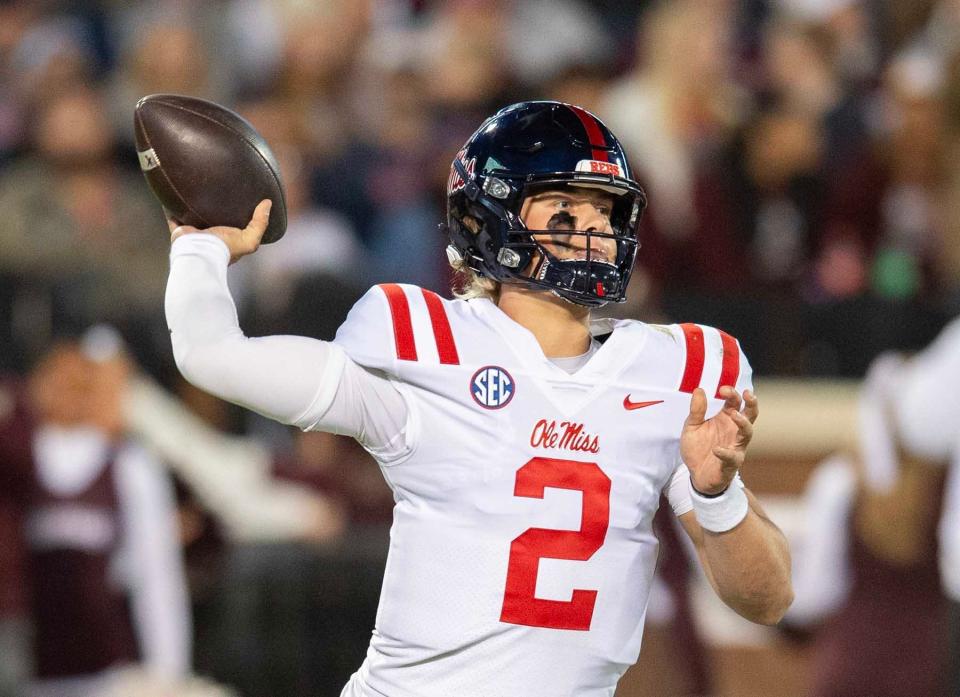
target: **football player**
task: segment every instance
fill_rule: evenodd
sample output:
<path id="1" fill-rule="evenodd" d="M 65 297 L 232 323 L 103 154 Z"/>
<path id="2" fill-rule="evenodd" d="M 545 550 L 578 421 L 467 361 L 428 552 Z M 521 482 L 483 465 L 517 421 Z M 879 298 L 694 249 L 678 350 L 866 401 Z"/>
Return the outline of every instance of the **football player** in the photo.
<path id="1" fill-rule="evenodd" d="M 505 108 L 483 123 L 454 159 L 448 184 L 449 260 L 468 277 L 462 297 L 452 301 L 415 286 L 386 284 L 374 287 L 356 304 L 332 343 L 291 336 L 248 338 L 242 333 L 226 281 L 227 264 L 255 251 L 268 220 L 270 202 L 260 203 L 246 229 L 171 227 L 173 241 L 166 308 L 176 362 L 186 378 L 201 388 L 287 424 L 353 435 L 378 461 L 396 499 L 389 554 L 375 629 L 366 660 L 344 689 L 345 696 L 613 695 L 619 677 L 637 659 L 657 548 L 651 525 L 662 490 L 695 545 L 707 576 L 722 600 L 750 621 L 776 623 L 792 600 L 788 544 L 738 477 L 759 405 L 751 390 L 751 368 L 736 339 L 717 329 L 691 324 L 654 326 L 635 321 L 591 321 L 591 308 L 623 300 L 638 247 L 638 224 L 646 202 L 617 139 L 595 116 L 578 107 L 556 102 L 526 102 Z"/>

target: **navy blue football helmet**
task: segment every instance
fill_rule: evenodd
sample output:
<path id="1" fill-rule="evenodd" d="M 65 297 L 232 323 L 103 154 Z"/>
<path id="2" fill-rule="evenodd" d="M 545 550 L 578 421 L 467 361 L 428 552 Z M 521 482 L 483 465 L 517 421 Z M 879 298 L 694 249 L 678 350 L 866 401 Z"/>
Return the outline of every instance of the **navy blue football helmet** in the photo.
<path id="1" fill-rule="evenodd" d="M 502 109 L 482 124 L 454 159 L 448 183 L 448 214 L 445 229 L 451 241 L 447 255 L 485 278 L 549 290 L 574 303 L 591 306 L 623 301 L 638 249 L 638 225 L 647 201 L 644 192 L 633 178 L 622 145 L 600 120 L 580 107 L 553 101 L 522 102 Z M 610 218 L 612 232 L 572 231 L 568 234 L 585 237 L 586 259 L 559 259 L 543 247 L 533 236 L 557 231 L 527 229 L 519 216 L 524 199 L 546 189 L 564 188 L 570 186 L 596 188 L 615 195 Z M 616 241 L 616 260 L 591 259 L 591 237 L 603 237 Z"/>

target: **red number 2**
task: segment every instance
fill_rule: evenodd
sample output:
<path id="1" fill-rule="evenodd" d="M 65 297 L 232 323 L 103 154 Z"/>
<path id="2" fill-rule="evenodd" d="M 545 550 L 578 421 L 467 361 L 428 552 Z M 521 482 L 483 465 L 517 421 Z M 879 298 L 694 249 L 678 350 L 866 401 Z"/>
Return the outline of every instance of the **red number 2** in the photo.
<path id="1" fill-rule="evenodd" d="M 511 545 L 504 598 L 500 620 L 512 624 L 571 630 L 589 630 L 597 594 L 596 590 L 574 589 L 570 601 L 547 600 L 535 597 L 539 560 L 543 558 L 586 561 L 604 544 L 609 522 L 610 478 L 594 463 L 535 457 L 517 471 L 514 495 L 542 499 L 546 487 L 582 491 L 582 511 L 580 531 L 530 528 L 512 541 Z"/>

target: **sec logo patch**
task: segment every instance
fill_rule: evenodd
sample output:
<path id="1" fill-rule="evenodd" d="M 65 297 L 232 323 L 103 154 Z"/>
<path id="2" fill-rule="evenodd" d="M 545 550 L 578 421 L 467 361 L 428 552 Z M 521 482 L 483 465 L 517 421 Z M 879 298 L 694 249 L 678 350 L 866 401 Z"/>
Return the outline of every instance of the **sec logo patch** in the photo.
<path id="1" fill-rule="evenodd" d="M 470 381 L 470 389 L 473 399 L 481 406 L 488 409 L 499 409 L 505 407 L 513 398 L 515 391 L 515 383 L 511 375 L 504 369 L 497 366 L 486 366 L 475 372 Z"/>

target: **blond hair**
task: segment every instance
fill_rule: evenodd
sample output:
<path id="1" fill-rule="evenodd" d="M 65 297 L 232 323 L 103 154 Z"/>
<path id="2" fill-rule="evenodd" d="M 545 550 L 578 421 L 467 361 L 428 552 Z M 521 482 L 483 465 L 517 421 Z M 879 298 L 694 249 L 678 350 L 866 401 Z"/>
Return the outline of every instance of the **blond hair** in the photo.
<path id="1" fill-rule="evenodd" d="M 467 266 L 463 260 L 450 263 L 455 271 L 452 284 L 452 291 L 455 298 L 466 300 L 478 298 L 486 298 L 497 304 L 500 294 L 500 283 L 489 278 L 483 277 Z"/>

